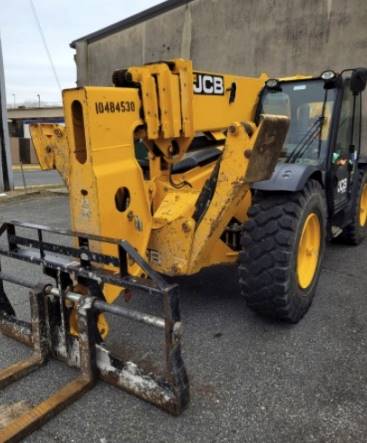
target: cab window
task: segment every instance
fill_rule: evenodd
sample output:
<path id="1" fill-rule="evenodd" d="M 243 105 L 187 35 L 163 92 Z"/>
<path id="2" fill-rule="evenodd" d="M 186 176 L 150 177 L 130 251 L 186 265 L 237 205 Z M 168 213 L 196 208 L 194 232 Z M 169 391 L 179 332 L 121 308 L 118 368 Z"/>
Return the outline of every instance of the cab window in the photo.
<path id="1" fill-rule="evenodd" d="M 353 118 L 354 96 L 349 86 L 349 82 L 348 79 L 345 83 L 338 128 L 335 150 L 334 161 L 347 160 L 349 156 L 349 147 L 352 143 L 358 150 L 360 141 L 360 123 L 361 115 L 360 111 L 361 107 L 361 95 L 355 96 L 355 108 L 354 129 L 353 126 Z"/>
<path id="2" fill-rule="evenodd" d="M 283 148 L 280 160 L 282 161 L 316 165 L 325 157 L 327 150 L 331 123 L 336 94 L 335 89 L 327 90 L 324 89 L 324 81 L 317 79 L 311 79 L 309 80 L 299 81 L 281 82 L 279 89 L 273 90 L 265 90 L 263 95 L 260 109 L 262 113 L 269 114 L 284 115 L 290 117 L 290 124 L 288 132 Z"/>

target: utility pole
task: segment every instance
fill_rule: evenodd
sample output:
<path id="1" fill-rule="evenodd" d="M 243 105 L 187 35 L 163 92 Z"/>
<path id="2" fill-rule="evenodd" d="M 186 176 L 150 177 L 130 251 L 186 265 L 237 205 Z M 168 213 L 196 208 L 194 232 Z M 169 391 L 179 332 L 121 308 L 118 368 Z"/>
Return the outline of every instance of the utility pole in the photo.
<path id="1" fill-rule="evenodd" d="M 7 108 L 6 100 L 5 81 L 3 61 L 2 53 L 1 38 L 0 36 L 0 192 L 13 190 L 13 177 L 10 142 L 8 127 Z"/>
<path id="2" fill-rule="evenodd" d="M 40 94 L 37 94 L 38 100 L 38 106 L 40 109 L 41 105 L 41 101 Z"/>

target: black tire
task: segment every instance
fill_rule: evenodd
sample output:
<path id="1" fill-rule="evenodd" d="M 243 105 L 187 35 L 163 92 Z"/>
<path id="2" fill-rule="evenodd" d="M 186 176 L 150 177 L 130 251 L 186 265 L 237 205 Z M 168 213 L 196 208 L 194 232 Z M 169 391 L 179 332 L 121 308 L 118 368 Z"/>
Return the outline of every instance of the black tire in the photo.
<path id="1" fill-rule="evenodd" d="M 324 192 L 320 183 L 315 180 L 310 180 L 306 185 L 304 190 L 296 193 L 263 193 L 255 195 L 253 203 L 248 213 L 249 219 L 244 225 L 241 239 L 242 249 L 240 256 L 239 275 L 241 291 L 249 307 L 259 314 L 279 320 L 295 323 L 301 319 L 310 307 L 315 293 L 320 274 L 325 247 L 327 213 Z M 306 289 L 302 289 L 298 283 L 296 266 L 297 260 L 298 245 L 306 217 L 312 213 L 316 213 L 319 219 L 321 230 L 321 242 L 318 262 L 312 282 Z"/>
<path id="2" fill-rule="evenodd" d="M 357 191 L 354 196 L 351 209 L 352 213 L 352 223 L 346 227 L 344 229 L 340 237 L 344 242 L 353 245 L 358 245 L 366 238 L 367 232 L 367 224 L 361 226 L 359 218 L 361 197 L 364 186 L 367 182 L 367 170 L 360 170 L 358 174 L 358 180 Z"/>

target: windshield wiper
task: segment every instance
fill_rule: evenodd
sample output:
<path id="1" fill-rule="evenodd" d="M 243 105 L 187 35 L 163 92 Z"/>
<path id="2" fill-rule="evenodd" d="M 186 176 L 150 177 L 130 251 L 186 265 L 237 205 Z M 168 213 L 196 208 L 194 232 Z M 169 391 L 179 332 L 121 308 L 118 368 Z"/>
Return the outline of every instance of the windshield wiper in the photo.
<path id="1" fill-rule="evenodd" d="M 300 141 L 296 146 L 289 156 L 285 160 L 286 163 L 295 162 L 298 158 L 302 157 L 315 138 L 315 137 L 319 132 L 321 133 L 322 124 L 324 119 L 323 115 L 319 116 L 312 125 L 306 132 Z"/>
<path id="2" fill-rule="evenodd" d="M 306 132 L 304 136 L 292 152 L 286 161 L 288 163 L 292 161 L 294 162 L 304 154 L 311 144 L 318 134 L 318 157 L 319 159 L 321 149 L 322 137 L 322 129 L 324 124 L 325 118 L 325 113 L 327 101 L 328 93 L 328 89 L 325 89 L 321 115 L 318 117 L 312 125 Z"/>

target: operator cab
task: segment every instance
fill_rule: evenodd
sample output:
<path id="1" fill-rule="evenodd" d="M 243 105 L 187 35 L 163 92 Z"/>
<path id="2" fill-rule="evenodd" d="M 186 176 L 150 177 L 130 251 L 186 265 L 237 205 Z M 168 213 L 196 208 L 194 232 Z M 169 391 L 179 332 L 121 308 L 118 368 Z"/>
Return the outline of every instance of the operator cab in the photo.
<path id="1" fill-rule="evenodd" d="M 281 156 L 281 161 L 289 163 L 318 165 L 326 160 L 327 148 L 330 131 L 330 124 L 336 98 L 336 88 L 324 89 L 325 84 L 323 79 L 312 79 L 280 82 L 273 79 L 269 82 L 271 86 L 267 86 L 263 92 L 260 112 L 266 114 L 284 115 L 290 118 L 290 125 Z"/>
<path id="2" fill-rule="evenodd" d="M 267 191 L 300 191 L 309 178 L 316 178 L 322 183 L 326 191 L 330 217 L 340 213 L 339 220 L 332 222 L 342 228 L 348 221 L 348 203 L 351 199 L 359 169 L 365 167 L 366 161 L 362 151 L 361 139 L 362 129 L 362 93 L 365 88 L 367 77 L 367 68 L 346 69 L 338 74 L 332 71 L 326 71 L 318 77 L 298 77 L 283 80 L 269 79 L 261 93 L 256 116 L 258 122 L 261 114 L 286 115 L 290 120 L 290 125 L 279 162 L 270 180 L 256 183 L 252 188 Z"/>

